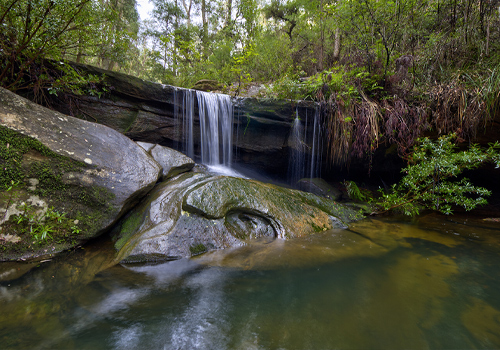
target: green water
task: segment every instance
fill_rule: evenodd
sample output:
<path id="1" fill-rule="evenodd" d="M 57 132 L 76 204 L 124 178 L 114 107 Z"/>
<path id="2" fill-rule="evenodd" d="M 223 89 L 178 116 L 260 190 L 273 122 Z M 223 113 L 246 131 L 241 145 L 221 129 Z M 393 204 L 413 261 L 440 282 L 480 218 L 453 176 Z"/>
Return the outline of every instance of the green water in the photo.
<path id="1" fill-rule="evenodd" d="M 412 223 L 397 220 L 368 219 L 351 225 L 349 230 L 328 231 L 308 238 L 285 241 L 259 241 L 242 248 L 206 254 L 197 259 L 176 261 L 152 266 L 125 266 L 112 264 L 113 250 L 104 242 L 36 266 L 20 277 L 16 277 L 33 266 L 6 264 L 0 265 L 0 349 L 491 349 L 500 348 L 500 224 L 462 217 L 447 218 L 431 215 Z"/>

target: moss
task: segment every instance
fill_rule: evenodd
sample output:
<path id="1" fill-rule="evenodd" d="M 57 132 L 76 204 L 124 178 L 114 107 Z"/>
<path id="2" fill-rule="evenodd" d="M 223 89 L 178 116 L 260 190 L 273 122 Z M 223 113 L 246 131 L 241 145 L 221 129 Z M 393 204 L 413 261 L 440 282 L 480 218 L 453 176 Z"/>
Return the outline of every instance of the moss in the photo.
<path id="1" fill-rule="evenodd" d="M 198 244 L 194 244 L 189 247 L 191 254 L 191 256 L 194 256 L 202 254 L 208 251 L 208 249 L 204 244 L 200 243 Z"/>
<path id="2" fill-rule="evenodd" d="M 80 241 L 94 236 L 113 209 L 111 202 L 114 196 L 108 189 L 97 187 L 86 187 L 64 183 L 63 178 L 64 174 L 70 172 L 82 172 L 92 167 L 80 162 L 57 154 L 35 139 L 21 134 L 0 125 L 0 162 L 2 168 L 0 172 L 0 203 L 4 208 L 18 197 L 26 199 L 31 195 L 37 195 L 45 201 L 49 207 L 53 207 L 55 212 L 64 214 L 65 221 L 47 222 L 44 226 L 50 230 L 43 240 L 35 237 L 32 224 L 27 224 L 27 220 L 23 221 L 20 216 L 24 215 L 26 220 L 30 214 L 29 210 L 17 217 L 13 217 L 1 226 L 1 233 L 5 235 L 12 234 L 22 239 L 17 243 L 8 242 L 0 240 L 0 259 L 42 249 L 48 252 L 54 250 L 66 249 L 75 245 Z M 29 182 L 29 178 L 36 178 L 39 182 L 34 189 Z M 16 188 L 10 192 L 5 191 L 13 182 L 17 184 Z"/>
<path id="3" fill-rule="evenodd" d="M 313 229 L 316 233 L 324 231 L 328 229 L 329 228 L 325 225 L 322 226 L 324 227 L 322 227 L 318 225 L 313 222 L 310 222 L 310 224 Z"/>
<path id="4" fill-rule="evenodd" d="M 142 224 L 144 220 L 142 216 L 139 212 L 135 212 L 122 221 L 118 234 L 120 238 L 116 241 L 115 246 L 116 250 L 121 250 L 125 245 L 131 238 L 139 229 L 140 225 Z"/>

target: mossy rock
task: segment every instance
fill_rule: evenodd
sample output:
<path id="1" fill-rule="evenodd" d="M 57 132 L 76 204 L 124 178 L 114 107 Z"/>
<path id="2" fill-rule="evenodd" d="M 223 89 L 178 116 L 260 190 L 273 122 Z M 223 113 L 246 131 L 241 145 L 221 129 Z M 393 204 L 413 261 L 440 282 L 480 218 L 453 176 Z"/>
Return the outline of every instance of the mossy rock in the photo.
<path id="1" fill-rule="evenodd" d="M 125 262 L 150 262 L 155 259 L 170 260 L 198 255 L 210 250 L 241 246 L 249 239 L 285 239 L 303 236 L 335 228 L 346 228 L 346 223 L 362 218 L 359 213 L 333 201 L 304 192 L 286 189 L 252 180 L 190 172 L 179 175 L 168 181 L 160 184 L 154 189 L 144 202 L 137 207 L 119 224 L 115 228 L 113 235 L 119 259 Z"/>
<path id="2" fill-rule="evenodd" d="M 197 81 L 192 88 L 192 89 L 209 92 L 214 91 L 220 91 L 223 87 L 223 85 L 217 81 L 213 80 L 203 79 L 198 81 Z"/>
<path id="3" fill-rule="evenodd" d="M 63 115 L 32 103 L 4 89 L 0 89 L 0 162 L 3 168 L 0 174 L 0 261 L 33 258 L 44 255 L 50 255 L 75 246 L 102 233 L 153 187 L 159 176 L 160 166 L 141 148 L 129 139 L 109 128 Z"/>

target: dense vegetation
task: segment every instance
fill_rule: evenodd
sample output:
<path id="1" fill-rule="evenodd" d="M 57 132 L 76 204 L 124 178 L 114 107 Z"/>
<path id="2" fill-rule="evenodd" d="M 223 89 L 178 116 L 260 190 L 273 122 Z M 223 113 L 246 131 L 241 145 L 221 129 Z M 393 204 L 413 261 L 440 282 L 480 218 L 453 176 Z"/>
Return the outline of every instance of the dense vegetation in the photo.
<path id="1" fill-rule="evenodd" d="M 500 0 L 171 0 L 150 0 L 155 5 L 149 20 L 139 22 L 136 0 L 0 0 L 0 85 L 15 91 L 29 91 L 39 103 L 47 102 L 47 95 L 63 91 L 75 94 L 101 94 L 107 90 L 99 76 L 85 75 L 66 62 L 72 61 L 124 72 L 149 80 L 191 88 L 199 79 L 211 79 L 221 83 L 227 93 L 238 94 L 252 84 L 260 84 L 262 96 L 292 99 L 311 99 L 319 102 L 330 164 L 346 165 L 354 157 L 370 159 L 380 142 L 395 145 L 400 156 L 411 163 L 413 147 L 426 130 L 441 135 L 456 133 L 455 141 L 475 142 L 476 136 L 500 113 Z"/>
<path id="2" fill-rule="evenodd" d="M 96 65 L 106 69 L 118 70 L 150 80 L 191 88 L 199 79 L 212 79 L 223 83 L 229 93 L 238 93 L 251 83 L 263 83 L 262 96 L 296 99 L 308 98 L 321 102 L 331 162 L 343 165 L 349 158 L 369 156 L 381 140 L 397 144 L 400 155 L 406 158 L 410 148 L 425 129 L 431 128 L 441 134 L 456 132 L 460 139 L 474 140 L 478 129 L 498 111 L 500 84 L 500 16 L 498 0 L 355 0 L 341 1 L 319 0 L 152 0 L 154 9 L 149 20 L 139 22 L 136 0 L 0 0 L 0 84 L 12 90 L 32 90 L 36 99 L 43 104 L 45 95 L 65 89 L 77 93 L 102 93 L 101 77 L 84 75 L 63 62 L 72 61 Z"/>

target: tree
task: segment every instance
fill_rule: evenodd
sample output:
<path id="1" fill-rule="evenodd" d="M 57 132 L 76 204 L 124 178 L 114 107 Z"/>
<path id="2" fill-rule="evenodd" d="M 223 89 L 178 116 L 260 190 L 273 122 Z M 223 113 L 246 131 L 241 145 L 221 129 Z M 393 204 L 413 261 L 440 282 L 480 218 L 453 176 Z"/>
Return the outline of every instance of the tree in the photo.
<path id="1" fill-rule="evenodd" d="M 105 69 L 112 70 L 119 65 L 124 65 L 128 59 L 127 55 L 137 37 L 139 28 L 138 19 L 138 13 L 136 9 L 136 0 L 99 0 L 98 4 L 99 12 L 98 26 L 99 26 L 100 44 L 95 46 L 97 50 L 95 54 L 99 60 L 96 63 Z"/>
<path id="2" fill-rule="evenodd" d="M 8 89 L 16 90 L 27 84 L 26 77 L 31 66 L 42 58 L 63 59 L 65 55 L 76 51 L 79 45 L 77 33 L 81 33 L 80 38 L 86 34 L 89 13 L 92 14 L 91 0 L 52 1 L 48 0 L 0 0 L 0 25 L 3 29 L 0 35 L 0 84 Z"/>

